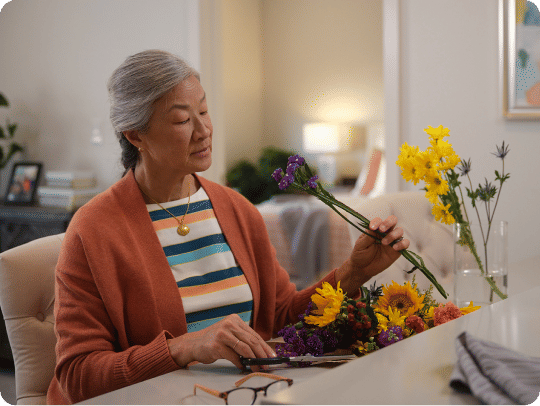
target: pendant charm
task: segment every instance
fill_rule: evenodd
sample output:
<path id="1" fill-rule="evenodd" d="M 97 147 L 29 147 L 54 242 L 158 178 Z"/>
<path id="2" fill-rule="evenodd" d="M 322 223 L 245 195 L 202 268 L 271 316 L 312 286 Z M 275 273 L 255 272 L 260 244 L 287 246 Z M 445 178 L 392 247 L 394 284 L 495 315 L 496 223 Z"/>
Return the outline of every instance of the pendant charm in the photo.
<path id="1" fill-rule="evenodd" d="M 182 236 L 186 236 L 190 231 L 190 229 L 187 225 L 183 224 L 177 228 L 177 233 Z"/>

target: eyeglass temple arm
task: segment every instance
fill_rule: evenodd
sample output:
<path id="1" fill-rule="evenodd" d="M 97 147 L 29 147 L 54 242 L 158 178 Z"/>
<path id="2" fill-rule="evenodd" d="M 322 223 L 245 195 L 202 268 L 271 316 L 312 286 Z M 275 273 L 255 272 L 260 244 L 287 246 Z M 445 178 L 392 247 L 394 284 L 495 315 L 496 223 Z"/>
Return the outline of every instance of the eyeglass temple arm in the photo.
<path id="1" fill-rule="evenodd" d="M 195 384 L 194 387 L 194 395 L 196 395 L 196 389 L 198 388 L 210 394 L 220 398 L 226 398 L 226 393 L 220 392 L 216 390 L 211 389 L 199 384 Z"/>
<path id="2" fill-rule="evenodd" d="M 251 378 L 256 376 L 269 378 L 272 379 L 277 380 L 281 380 L 289 382 L 289 386 L 292 382 L 292 379 L 272 374 L 260 372 L 254 372 L 242 378 L 236 382 L 235 381 L 235 386 L 239 386 Z"/>

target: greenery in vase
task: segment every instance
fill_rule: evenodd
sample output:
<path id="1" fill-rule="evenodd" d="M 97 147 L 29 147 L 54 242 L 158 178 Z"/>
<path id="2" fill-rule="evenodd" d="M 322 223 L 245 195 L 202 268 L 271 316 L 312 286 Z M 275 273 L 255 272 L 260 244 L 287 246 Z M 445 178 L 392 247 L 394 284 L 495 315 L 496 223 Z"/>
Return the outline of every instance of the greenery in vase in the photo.
<path id="1" fill-rule="evenodd" d="M 9 145 L 7 153 L 1 145 L 0 148 L 0 169 L 3 169 L 8 163 L 14 154 L 20 151 L 23 152 L 23 147 L 16 142 L 12 141 Z M 0 125 L 0 140 L 10 140 L 14 138 L 15 132 L 17 128 L 17 124 L 11 123 L 7 120 L 5 129 Z M 8 107 L 9 103 L 3 94 L 0 93 L 0 107 Z"/>
<path id="2" fill-rule="evenodd" d="M 469 173 L 471 169 L 471 160 L 466 161 L 461 159 L 454 151 L 451 144 L 442 138 L 449 136 L 449 129 L 442 126 L 435 128 L 429 126 L 424 130 L 429 136 L 430 146 L 424 151 L 420 151 L 419 147 L 403 144 L 400 155 L 396 163 L 401 168 L 403 178 L 416 184 L 422 180 L 425 184 L 426 197 L 433 205 L 432 212 L 437 221 L 447 224 L 459 223 L 462 230 L 460 244 L 468 247 L 475 259 L 483 276 L 489 284 L 493 292 L 503 299 L 507 297 L 497 286 L 493 278 L 488 275 L 487 245 L 494 216 L 499 200 L 501 190 L 504 183 L 511 176 L 505 172 L 504 160 L 509 151 L 509 147 L 503 142 L 501 147 L 497 146 L 497 152 L 493 154 L 502 160 L 502 172 L 495 171 L 495 182 L 497 186 L 485 179 L 485 183 L 474 189 Z M 484 249 L 484 265 L 479 255 L 470 227 L 470 221 L 466 208 L 459 175 L 467 177 L 470 187 L 464 187 L 476 213 L 477 220 L 480 227 Z M 485 212 L 487 225 L 482 222 L 480 212 L 483 208 Z"/>

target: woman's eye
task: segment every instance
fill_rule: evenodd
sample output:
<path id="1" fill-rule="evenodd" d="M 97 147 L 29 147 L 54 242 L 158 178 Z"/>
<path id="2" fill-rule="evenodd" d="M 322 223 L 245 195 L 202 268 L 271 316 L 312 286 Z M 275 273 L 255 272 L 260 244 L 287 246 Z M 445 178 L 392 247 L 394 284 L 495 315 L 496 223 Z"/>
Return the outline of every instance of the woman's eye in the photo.
<path id="1" fill-rule="evenodd" d="M 189 118 L 185 120 L 181 120 L 174 122 L 177 124 L 186 124 L 190 121 Z"/>
<path id="2" fill-rule="evenodd" d="M 208 111 L 204 111 L 200 113 L 200 115 L 204 115 L 208 114 Z"/>

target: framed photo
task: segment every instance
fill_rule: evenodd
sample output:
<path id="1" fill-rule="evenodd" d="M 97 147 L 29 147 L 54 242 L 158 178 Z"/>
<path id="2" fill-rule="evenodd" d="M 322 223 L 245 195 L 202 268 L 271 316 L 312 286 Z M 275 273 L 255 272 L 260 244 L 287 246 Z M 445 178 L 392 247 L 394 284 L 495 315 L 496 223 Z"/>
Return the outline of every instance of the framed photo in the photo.
<path id="1" fill-rule="evenodd" d="M 500 11 L 499 20 L 500 31 L 499 35 L 500 47 L 500 56 L 502 76 L 503 98 L 503 113 L 507 119 L 519 119 L 540 120 L 540 0 L 499 0 Z"/>
<path id="2" fill-rule="evenodd" d="M 4 204 L 21 205 L 29 205 L 34 203 L 37 188 L 41 172 L 42 164 L 37 162 L 18 162 L 13 165 L 12 173 L 8 183 L 7 190 L 5 194 Z"/>

